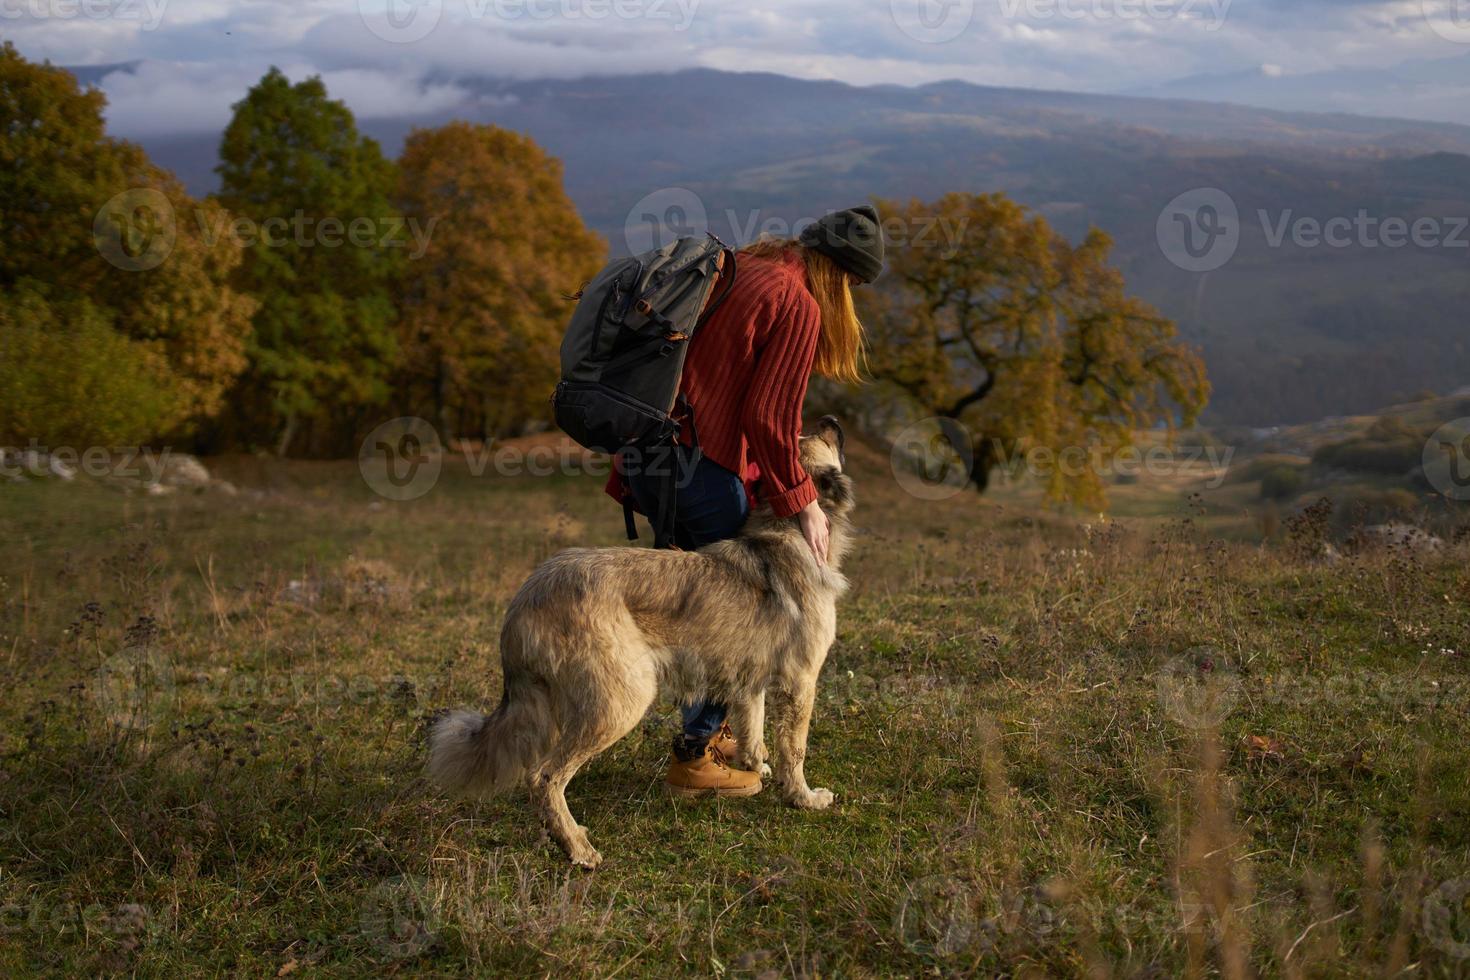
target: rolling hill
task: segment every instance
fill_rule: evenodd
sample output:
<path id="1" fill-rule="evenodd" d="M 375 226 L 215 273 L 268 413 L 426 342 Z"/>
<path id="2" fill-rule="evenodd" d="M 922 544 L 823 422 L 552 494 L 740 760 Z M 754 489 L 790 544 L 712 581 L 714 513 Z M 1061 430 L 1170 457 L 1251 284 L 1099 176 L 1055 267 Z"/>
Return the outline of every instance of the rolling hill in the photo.
<path id="1" fill-rule="evenodd" d="M 410 128 L 465 117 L 527 132 L 565 161 L 567 187 L 589 223 L 607 235 L 615 252 L 637 243 L 649 207 L 660 216 L 690 196 L 659 189 L 680 188 L 694 194 L 711 230 L 736 240 L 872 196 L 933 198 L 947 191 L 1003 191 L 1043 212 L 1065 233 L 1076 236 L 1093 223 L 1115 236 L 1118 260 L 1135 292 L 1161 307 L 1205 353 L 1216 388 L 1210 419 L 1263 426 L 1362 412 L 1430 390 L 1448 391 L 1470 379 L 1465 313 L 1470 302 L 1470 174 L 1470 127 L 1356 115 L 1284 112 L 1215 103 L 980 87 L 955 81 L 912 88 L 805 81 L 774 75 L 692 70 L 674 76 L 636 75 L 568 81 L 454 78 L 467 96 L 454 110 L 433 117 L 364 121 L 363 127 L 394 153 Z M 1239 212 L 1238 245 L 1229 261 L 1202 273 L 1181 268 L 1165 256 L 1158 239 L 1161 216 L 1179 195 L 1204 187 L 1223 191 Z M 151 154 L 199 192 L 211 189 L 216 135 L 183 134 L 142 139 Z M 1312 226 L 1334 220 L 1352 225 L 1339 244 L 1313 240 Z M 1433 229 L 1417 243 L 1383 232 L 1393 222 Z"/>

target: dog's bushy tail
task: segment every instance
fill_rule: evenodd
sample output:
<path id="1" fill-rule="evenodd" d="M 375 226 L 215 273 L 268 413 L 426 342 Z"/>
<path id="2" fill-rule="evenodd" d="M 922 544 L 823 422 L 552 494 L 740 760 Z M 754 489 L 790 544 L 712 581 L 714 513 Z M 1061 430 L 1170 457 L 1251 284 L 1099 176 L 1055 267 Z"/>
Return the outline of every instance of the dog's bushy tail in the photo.
<path id="1" fill-rule="evenodd" d="M 502 792 L 517 785 L 534 765 L 544 760 L 555 735 L 554 721 L 545 687 L 537 683 L 520 683 L 508 678 L 505 693 L 498 708 L 488 716 L 469 710 L 453 710 L 435 723 L 429 737 L 428 773 L 435 783 L 450 793 L 480 796 Z"/>

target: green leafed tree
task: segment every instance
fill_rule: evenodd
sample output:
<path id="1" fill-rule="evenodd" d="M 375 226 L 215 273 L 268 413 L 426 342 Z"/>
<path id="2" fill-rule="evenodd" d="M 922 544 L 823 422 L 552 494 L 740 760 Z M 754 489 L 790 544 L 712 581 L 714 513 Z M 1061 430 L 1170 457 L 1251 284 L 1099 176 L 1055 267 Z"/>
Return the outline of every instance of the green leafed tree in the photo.
<path id="1" fill-rule="evenodd" d="M 219 202 L 231 212 L 250 220 L 248 226 L 218 231 L 242 243 L 246 255 L 239 276 L 240 286 L 258 300 L 248 368 L 238 392 L 233 439 L 241 442 L 269 432 L 282 455 L 298 443 L 310 451 L 329 452 L 347 449 L 358 413 L 387 399 L 396 346 L 391 285 L 404 253 L 413 245 L 390 203 L 395 171 L 374 140 L 359 135 L 353 116 L 343 103 L 330 99 L 320 77 L 293 84 L 274 67 L 236 106 L 221 143 Z"/>
<path id="2" fill-rule="evenodd" d="M 99 91 L 81 88 L 69 71 L 24 60 L 9 43 L 0 48 L 0 232 L 6 244 L 0 251 L 0 440 L 60 445 L 133 443 L 185 434 L 221 409 L 227 389 L 241 371 L 254 303 L 230 284 L 240 256 L 228 243 L 214 241 L 201 229 L 220 217 L 218 206 L 192 201 L 172 175 L 154 166 L 137 146 L 107 137 L 103 123 L 104 97 Z"/>
<path id="3" fill-rule="evenodd" d="M 1129 445 L 1140 428 L 1192 425 L 1208 400 L 1209 386 L 1201 358 L 1177 339 L 1175 324 L 1127 292 L 1121 274 L 1107 263 L 1112 241 L 1096 228 L 1079 244 L 1070 244 L 1040 217 L 1002 195 L 954 193 L 935 202 L 881 203 L 890 226 L 915 233 L 895 243 L 887 274 L 864 308 L 872 342 L 870 365 L 876 379 L 892 384 L 928 415 L 959 420 L 972 438 L 971 481 L 983 492 L 995 467 L 1040 449 L 1055 461 L 1067 450 L 1073 464 L 1045 466 L 1050 496 L 1094 507 L 1105 500 L 1098 466 Z"/>
<path id="4" fill-rule="evenodd" d="M 585 227 L 562 186 L 561 165 L 526 136 L 491 126 L 454 123 L 436 129 L 415 131 L 407 141 L 400 163 L 398 203 L 417 228 L 430 232 L 427 252 L 405 265 L 400 292 L 403 369 L 400 395 L 416 410 L 433 416 L 446 434 L 496 436 L 546 414 L 547 397 L 558 376 L 558 347 L 571 307 L 565 296 L 594 275 L 605 259 L 606 243 Z"/>

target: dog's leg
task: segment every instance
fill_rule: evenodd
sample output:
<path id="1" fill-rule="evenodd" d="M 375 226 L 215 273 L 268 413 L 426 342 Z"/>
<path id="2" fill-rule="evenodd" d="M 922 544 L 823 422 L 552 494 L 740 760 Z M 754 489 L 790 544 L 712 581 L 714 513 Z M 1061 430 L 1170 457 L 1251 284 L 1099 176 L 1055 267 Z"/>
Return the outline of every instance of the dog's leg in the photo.
<path id="1" fill-rule="evenodd" d="M 808 786 L 804 772 L 804 766 L 810 721 L 815 699 L 816 675 L 814 670 L 810 679 L 800 682 L 797 689 L 789 692 L 776 733 L 777 755 L 775 769 L 784 799 L 793 806 L 806 809 L 824 809 L 834 801 L 834 794 L 826 788 L 813 789 Z"/>
<path id="2" fill-rule="evenodd" d="M 561 718 L 577 719 L 562 730 L 560 740 L 549 758 L 532 776 L 531 796 L 550 834 L 565 851 L 572 863 L 590 869 L 599 866 L 603 858 L 591 844 L 585 827 L 578 824 L 569 811 L 564 793 L 568 784 L 582 766 L 621 739 L 639 723 L 657 693 L 656 679 L 651 671 L 644 676 L 631 674 L 618 678 L 604 676 L 598 686 L 577 691 L 574 698 L 565 691 L 558 713 Z"/>
<path id="3" fill-rule="evenodd" d="M 564 793 L 567 785 L 582 766 L 602 750 L 601 746 L 565 753 L 558 751 L 556 758 L 548 761 L 531 779 L 531 796 L 541 818 L 551 836 L 565 851 L 572 863 L 588 869 L 596 868 L 602 861 L 600 853 L 591 845 L 586 828 L 578 824 L 570 813 Z"/>
<path id="4" fill-rule="evenodd" d="M 769 758 L 764 739 L 765 715 L 765 693 L 763 689 L 751 698 L 737 703 L 731 710 L 732 727 L 740 746 L 738 756 L 734 761 L 737 768 L 748 771 L 758 772 L 767 778 L 773 773 L 768 763 Z"/>

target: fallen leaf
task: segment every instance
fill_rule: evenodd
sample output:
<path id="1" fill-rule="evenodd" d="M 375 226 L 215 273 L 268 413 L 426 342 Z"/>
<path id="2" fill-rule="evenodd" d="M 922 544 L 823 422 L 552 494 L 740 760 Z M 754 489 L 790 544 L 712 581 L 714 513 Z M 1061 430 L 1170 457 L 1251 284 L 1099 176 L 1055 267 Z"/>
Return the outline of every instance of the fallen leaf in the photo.
<path id="1" fill-rule="evenodd" d="M 1254 759 L 1275 758 L 1282 758 L 1285 754 L 1285 744 L 1271 736 L 1249 735 L 1245 739 L 1248 758 Z"/>

